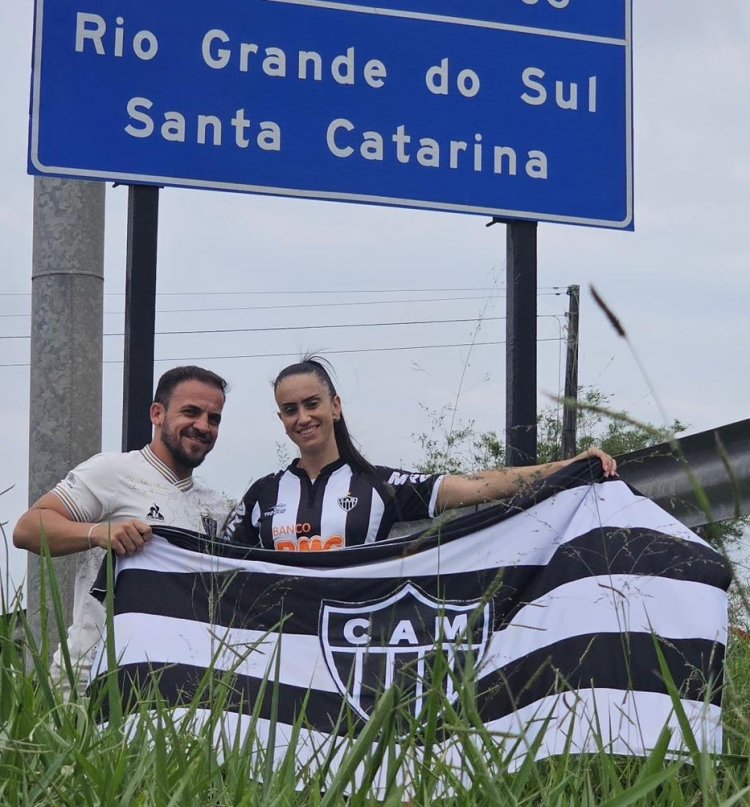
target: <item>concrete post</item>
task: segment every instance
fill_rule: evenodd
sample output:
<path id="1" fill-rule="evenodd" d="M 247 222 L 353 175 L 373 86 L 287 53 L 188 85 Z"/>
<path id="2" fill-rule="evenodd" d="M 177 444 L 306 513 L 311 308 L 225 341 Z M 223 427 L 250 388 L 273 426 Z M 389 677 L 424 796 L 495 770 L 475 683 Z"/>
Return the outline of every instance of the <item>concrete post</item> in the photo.
<path id="1" fill-rule="evenodd" d="M 74 465 L 101 450 L 103 291 L 103 268 L 105 189 L 104 183 L 34 178 L 30 403 L 29 503 L 50 490 Z M 55 569 L 64 604 L 66 625 L 71 622 L 77 555 L 56 558 Z M 26 598 L 28 616 L 38 638 L 40 632 L 39 605 L 40 559 L 29 552 Z M 50 635 L 50 649 L 54 650 L 58 640 L 56 632 Z"/>

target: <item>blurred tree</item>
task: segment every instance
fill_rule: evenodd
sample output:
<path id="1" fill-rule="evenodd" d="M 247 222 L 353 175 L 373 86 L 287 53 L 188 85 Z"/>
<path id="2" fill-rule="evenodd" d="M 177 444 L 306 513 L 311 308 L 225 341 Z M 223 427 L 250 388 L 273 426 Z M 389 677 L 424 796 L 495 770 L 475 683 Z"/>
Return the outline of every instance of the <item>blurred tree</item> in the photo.
<path id="1" fill-rule="evenodd" d="M 431 422 L 431 431 L 412 435 L 423 451 L 423 458 L 416 466 L 421 472 L 459 474 L 503 466 L 505 457 L 504 443 L 495 431 L 477 432 L 474 421 L 465 422 L 457 419 L 449 405 L 438 411 L 423 407 Z M 597 445 L 610 454 L 616 456 L 664 442 L 685 431 L 687 427 L 676 419 L 669 427 L 661 428 L 647 423 L 639 424 L 618 417 L 610 408 L 610 397 L 595 388 L 579 389 L 579 404 L 577 438 L 578 452 Z M 561 459 L 562 410 L 560 406 L 552 404 L 542 410 L 538 417 L 537 450 L 538 462 L 543 463 Z M 738 541 L 750 525 L 750 518 L 741 518 L 705 526 L 694 530 L 707 540 L 730 543 Z"/>
<path id="2" fill-rule="evenodd" d="M 466 473 L 484 468 L 503 467 L 505 455 L 504 443 L 495 431 L 476 432 L 474 421 L 467 422 L 456 419 L 451 408 L 447 406 L 440 410 L 432 410 L 422 405 L 431 422 L 431 431 L 412 435 L 425 453 L 418 467 L 424 472 Z M 649 424 L 638 425 L 624 421 L 609 413 L 609 396 L 595 389 L 579 391 L 580 408 L 578 415 L 578 452 L 595 445 L 615 456 L 665 441 L 684 431 L 686 427 L 676 419 L 669 428 L 659 428 Z M 538 415 L 537 430 L 538 463 L 543 463 L 561 459 L 562 416 L 560 407 L 552 403 Z"/>

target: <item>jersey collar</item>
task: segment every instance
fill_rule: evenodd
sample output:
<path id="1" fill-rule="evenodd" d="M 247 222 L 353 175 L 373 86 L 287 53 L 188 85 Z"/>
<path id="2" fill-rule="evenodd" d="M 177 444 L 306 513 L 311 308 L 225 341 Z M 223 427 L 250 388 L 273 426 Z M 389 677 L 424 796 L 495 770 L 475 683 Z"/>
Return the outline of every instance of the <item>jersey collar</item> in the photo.
<path id="1" fill-rule="evenodd" d="M 153 467 L 170 483 L 182 491 L 186 491 L 192 489 L 194 483 L 192 476 L 182 479 L 178 479 L 177 475 L 164 463 L 155 455 L 148 444 L 140 451 L 145 460 Z"/>
<path id="2" fill-rule="evenodd" d="M 334 472 L 347 464 L 343 458 L 338 458 L 338 459 L 322 468 L 317 478 L 327 477 L 334 473 Z M 297 458 L 288 466 L 288 470 L 295 475 L 300 478 L 309 480 L 309 476 L 305 470 L 298 467 L 298 464 L 301 458 Z"/>

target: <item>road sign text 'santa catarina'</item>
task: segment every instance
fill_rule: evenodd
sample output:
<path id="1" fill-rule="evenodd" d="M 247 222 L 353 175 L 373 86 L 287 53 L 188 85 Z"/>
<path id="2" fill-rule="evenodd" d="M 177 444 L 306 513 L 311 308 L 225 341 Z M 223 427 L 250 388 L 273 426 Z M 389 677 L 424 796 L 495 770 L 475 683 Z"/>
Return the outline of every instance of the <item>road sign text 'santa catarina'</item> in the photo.
<path id="1" fill-rule="evenodd" d="M 378 0 L 377 7 L 362 0 L 214 0 L 210 3 L 139 0 L 36 0 L 29 157 L 31 174 L 226 190 L 393 205 L 632 229 L 631 0 Z"/>

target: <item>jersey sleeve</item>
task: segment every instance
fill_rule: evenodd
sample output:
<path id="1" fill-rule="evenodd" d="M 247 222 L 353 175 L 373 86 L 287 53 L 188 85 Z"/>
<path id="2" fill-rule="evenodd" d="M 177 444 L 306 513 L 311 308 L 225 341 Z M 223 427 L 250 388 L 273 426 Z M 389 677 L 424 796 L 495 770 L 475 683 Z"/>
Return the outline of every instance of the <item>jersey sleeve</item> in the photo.
<path id="1" fill-rule="evenodd" d="M 377 470 L 391 495 L 391 500 L 394 507 L 397 521 L 410 521 L 436 517 L 437 498 L 444 475 L 434 474 L 427 474 L 382 466 L 378 466 Z"/>
<path id="2" fill-rule="evenodd" d="M 62 501 L 69 512 L 72 520 L 78 522 L 96 522 L 104 519 L 112 510 L 112 503 L 116 492 L 117 478 L 107 457 L 103 454 L 98 454 L 75 467 L 52 490 Z"/>
<path id="3" fill-rule="evenodd" d="M 222 533 L 222 540 L 235 544 L 247 546 L 255 546 L 260 545 L 260 537 L 258 528 L 253 524 L 256 519 L 256 512 L 258 505 L 253 485 L 228 515 Z"/>

